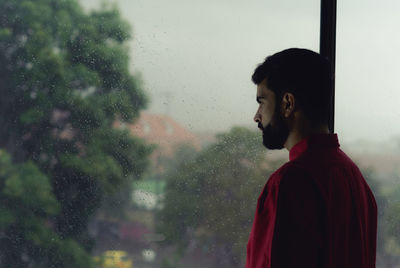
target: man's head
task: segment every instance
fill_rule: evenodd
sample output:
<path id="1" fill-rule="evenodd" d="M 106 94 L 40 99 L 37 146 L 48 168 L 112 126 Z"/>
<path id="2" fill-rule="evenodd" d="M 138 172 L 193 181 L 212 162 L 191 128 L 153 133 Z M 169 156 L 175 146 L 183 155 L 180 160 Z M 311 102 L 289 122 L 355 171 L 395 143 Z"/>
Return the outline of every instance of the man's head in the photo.
<path id="1" fill-rule="evenodd" d="M 282 149 L 290 133 L 303 124 L 307 124 L 308 127 L 315 128 L 328 125 L 331 98 L 333 93 L 332 88 L 332 84 L 331 67 L 329 61 L 316 53 L 305 49 L 292 48 L 277 53 L 271 56 L 267 57 L 265 61 L 256 68 L 252 77 L 253 82 L 257 85 L 257 102 L 259 102 L 259 107 L 254 119 L 258 124 L 259 128 L 263 130 L 263 142 L 266 147 L 270 149 Z"/>

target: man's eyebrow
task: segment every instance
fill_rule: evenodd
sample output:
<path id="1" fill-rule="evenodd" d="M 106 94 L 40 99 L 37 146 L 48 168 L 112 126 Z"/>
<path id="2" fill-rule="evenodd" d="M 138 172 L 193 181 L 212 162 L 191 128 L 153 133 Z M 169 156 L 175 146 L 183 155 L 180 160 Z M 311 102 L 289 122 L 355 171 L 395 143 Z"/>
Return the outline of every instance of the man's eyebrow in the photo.
<path id="1" fill-rule="evenodd" d="M 257 95 L 256 100 L 259 104 L 261 99 L 265 99 L 265 97 L 263 96 L 258 96 Z"/>

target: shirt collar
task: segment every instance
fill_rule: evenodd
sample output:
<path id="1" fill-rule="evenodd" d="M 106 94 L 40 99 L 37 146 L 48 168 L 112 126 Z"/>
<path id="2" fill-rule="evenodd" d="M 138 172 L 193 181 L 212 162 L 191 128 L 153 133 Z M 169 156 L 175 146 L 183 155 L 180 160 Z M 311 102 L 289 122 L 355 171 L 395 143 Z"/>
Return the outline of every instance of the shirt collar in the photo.
<path id="1" fill-rule="evenodd" d="M 289 160 L 291 161 L 295 159 L 305 152 L 306 150 L 311 149 L 332 148 L 336 148 L 340 146 L 336 132 L 335 134 L 312 134 L 308 136 L 300 141 L 295 145 L 292 147 L 289 153 Z"/>

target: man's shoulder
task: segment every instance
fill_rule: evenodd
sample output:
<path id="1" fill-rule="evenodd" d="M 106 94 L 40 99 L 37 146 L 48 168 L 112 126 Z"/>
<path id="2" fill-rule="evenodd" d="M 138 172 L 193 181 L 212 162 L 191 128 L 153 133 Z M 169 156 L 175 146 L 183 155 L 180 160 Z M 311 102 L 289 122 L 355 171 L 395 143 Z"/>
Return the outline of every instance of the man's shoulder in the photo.
<path id="1" fill-rule="evenodd" d="M 363 177 L 361 170 L 353 160 L 344 152 L 339 148 L 328 155 L 308 156 L 300 157 L 292 161 L 290 161 L 281 166 L 274 174 L 274 180 L 280 185 L 282 181 L 286 181 L 290 184 L 297 185 L 300 183 L 304 183 L 308 185 L 318 184 L 318 185 L 327 181 L 331 178 L 354 177 L 359 179 Z M 291 183 L 292 180 L 296 180 L 296 182 Z M 339 180 L 335 180 L 333 181 L 339 182 Z"/>
<path id="2" fill-rule="evenodd" d="M 314 150 L 304 154 L 295 160 L 288 162 L 294 166 L 305 169 L 310 171 L 315 170 L 319 170 L 323 169 L 327 172 L 331 172 L 331 168 L 344 168 L 349 169 L 347 168 L 359 170 L 357 164 L 342 150 L 339 147 L 332 150 Z"/>

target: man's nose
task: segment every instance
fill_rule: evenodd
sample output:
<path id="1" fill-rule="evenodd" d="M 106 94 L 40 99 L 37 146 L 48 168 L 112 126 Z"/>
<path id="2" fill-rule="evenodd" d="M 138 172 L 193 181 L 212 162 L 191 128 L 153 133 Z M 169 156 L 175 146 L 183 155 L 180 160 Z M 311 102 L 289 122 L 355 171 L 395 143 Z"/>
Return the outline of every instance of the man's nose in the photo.
<path id="1" fill-rule="evenodd" d="M 261 122 L 260 116 L 261 115 L 257 112 L 254 117 L 253 120 L 257 123 Z"/>

